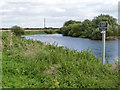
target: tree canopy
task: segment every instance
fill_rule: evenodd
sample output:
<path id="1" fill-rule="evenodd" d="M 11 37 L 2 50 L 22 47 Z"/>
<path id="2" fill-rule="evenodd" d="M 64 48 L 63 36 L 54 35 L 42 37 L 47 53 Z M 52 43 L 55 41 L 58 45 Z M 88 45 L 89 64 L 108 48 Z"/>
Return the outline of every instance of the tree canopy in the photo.
<path id="1" fill-rule="evenodd" d="M 65 22 L 62 28 L 60 28 L 60 32 L 65 36 L 80 37 L 88 38 L 92 39 L 96 39 L 97 40 L 102 38 L 101 35 L 101 31 L 99 29 L 99 24 L 102 22 L 107 22 L 108 24 L 108 28 L 107 32 L 106 37 L 112 35 L 118 35 L 118 28 L 117 19 L 111 16 L 102 14 L 98 16 L 93 18 L 94 19 L 90 20 L 87 19 L 82 22 L 80 21 L 70 20 Z"/>
<path id="2" fill-rule="evenodd" d="M 17 36 L 19 36 L 23 34 L 24 34 L 24 29 L 19 26 L 16 25 L 16 26 L 11 27 L 11 31 Z"/>

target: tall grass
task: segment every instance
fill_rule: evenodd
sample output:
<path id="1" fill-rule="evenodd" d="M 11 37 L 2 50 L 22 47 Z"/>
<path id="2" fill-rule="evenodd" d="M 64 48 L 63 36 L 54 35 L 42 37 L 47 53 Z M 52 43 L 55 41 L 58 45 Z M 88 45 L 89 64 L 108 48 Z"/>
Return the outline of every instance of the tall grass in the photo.
<path id="1" fill-rule="evenodd" d="M 25 31 L 24 35 L 28 35 L 35 34 L 53 34 L 58 32 L 58 30 L 46 30 L 42 31 Z"/>
<path id="2" fill-rule="evenodd" d="M 107 63 L 103 66 L 101 65 L 101 61 L 100 59 L 95 57 L 89 50 L 85 51 L 76 52 L 76 50 L 74 50 L 70 51 L 68 48 L 58 47 L 54 45 L 47 45 L 38 41 L 28 40 L 27 40 L 23 38 L 14 36 L 9 36 L 10 32 L 4 32 L 2 37 L 3 47 L 3 61 L 2 65 L 3 69 L 3 80 L 2 84 L 3 88 L 117 88 L 119 84 L 118 79 L 118 71 L 116 68 L 112 70 L 112 65 L 111 65 Z"/>

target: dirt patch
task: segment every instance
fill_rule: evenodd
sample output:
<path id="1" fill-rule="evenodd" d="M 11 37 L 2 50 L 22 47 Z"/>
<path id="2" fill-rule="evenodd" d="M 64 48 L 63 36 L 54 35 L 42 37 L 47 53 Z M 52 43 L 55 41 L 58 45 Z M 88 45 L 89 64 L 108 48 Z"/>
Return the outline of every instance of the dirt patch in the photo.
<path id="1" fill-rule="evenodd" d="M 108 68 L 113 71 L 118 71 L 119 67 L 118 69 L 119 65 L 115 63 L 112 63 L 112 67 Z"/>
<path id="2" fill-rule="evenodd" d="M 61 67 L 61 65 L 57 64 L 53 64 L 50 68 L 50 69 L 44 71 L 44 73 L 52 75 L 55 75 L 57 73 L 57 69 Z"/>

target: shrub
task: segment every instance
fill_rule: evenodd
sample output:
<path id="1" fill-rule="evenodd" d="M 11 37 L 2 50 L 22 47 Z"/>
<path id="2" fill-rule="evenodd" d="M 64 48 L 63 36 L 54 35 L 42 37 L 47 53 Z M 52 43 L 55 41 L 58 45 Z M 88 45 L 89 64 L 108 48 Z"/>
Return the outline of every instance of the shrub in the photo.
<path id="1" fill-rule="evenodd" d="M 46 31 L 43 31 L 47 34 L 52 34 L 55 33 L 51 30 L 48 31 L 47 29 Z"/>
<path id="2" fill-rule="evenodd" d="M 17 36 L 19 36 L 23 34 L 24 34 L 24 29 L 18 26 L 13 26 L 12 28 L 11 26 L 11 31 Z"/>

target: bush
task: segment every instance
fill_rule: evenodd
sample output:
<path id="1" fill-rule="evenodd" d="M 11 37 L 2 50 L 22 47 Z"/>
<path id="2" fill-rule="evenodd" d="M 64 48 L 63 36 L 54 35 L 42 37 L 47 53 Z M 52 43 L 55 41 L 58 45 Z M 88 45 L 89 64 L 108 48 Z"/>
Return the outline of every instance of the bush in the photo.
<path id="1" fill-rule="evenodd" d="M 11 31 L 17 36 L 19 36 L 23 34 L 24 34 L 24 29 L 18 26 L 13 26 L 12 28 L 11 26 Z"/>
<path id="2" fill-rule="evenodd" d="M 50 31 L 47 30 L 43 32 L 47 33 L 45 34 L 53 34 L 54 32 L 55 31 L 49 30 Z"/>

